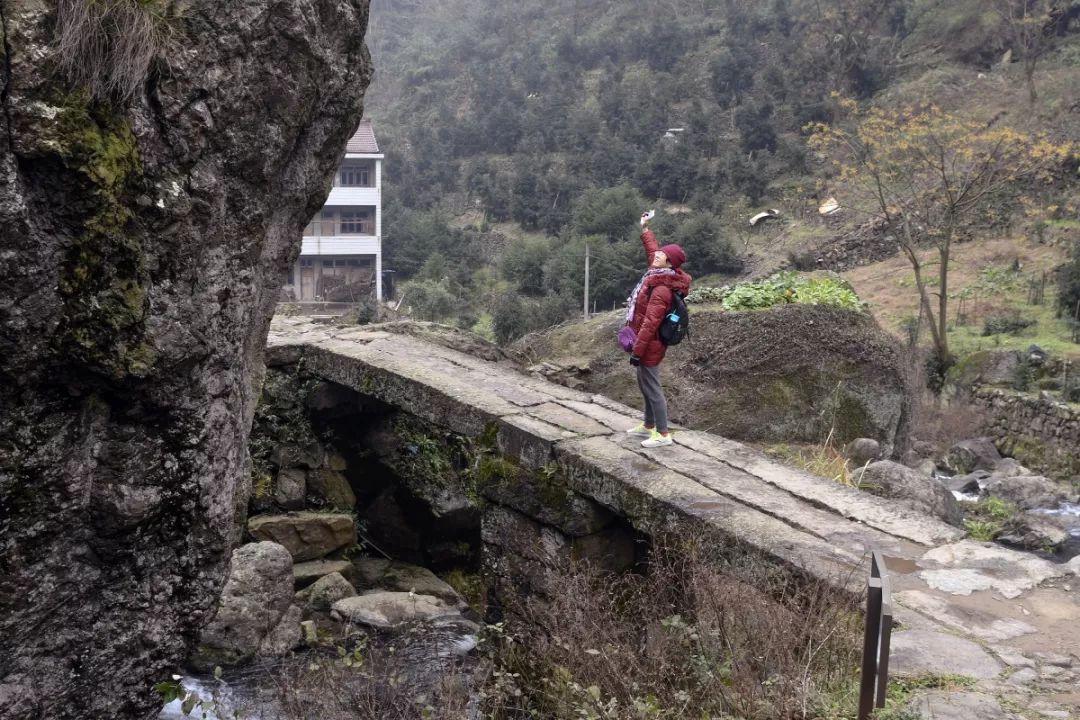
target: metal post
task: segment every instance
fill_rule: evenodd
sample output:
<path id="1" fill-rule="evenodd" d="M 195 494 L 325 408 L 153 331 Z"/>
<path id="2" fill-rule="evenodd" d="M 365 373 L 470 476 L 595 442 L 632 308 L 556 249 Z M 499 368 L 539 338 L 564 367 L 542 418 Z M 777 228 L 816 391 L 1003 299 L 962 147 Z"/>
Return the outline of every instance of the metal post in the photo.
<path id="1" fill-rule="evenodd" d="M 874 708 L 876 698 L 878 629 L 881 617 L 882 601 L 880 579 L 871 577 L 868 582 L 868 593 L 862 666 L 861 670 L 858 720 L 869 720 Z"/>
<path id="2" fill-rule="evenodd" d="M 590 258 L 589 245 L 586 241 L 585 264 L 584 286 L 583 307 L 583 319 L 587 321 L 589 318 L 589 302 Z"/>
<path id="3" fill-rule="evenodd" d="M 869 720 L 874 709 L 884 707 L 887 693 L 889 656 L 890 652 L 892 619 L 891 586 L 883 558 L 878 551 L 873 551 L 871 559 L 871 572 L 868 581 L 868 591 L 862 667 L 861 671 L 858 720 Z"/>

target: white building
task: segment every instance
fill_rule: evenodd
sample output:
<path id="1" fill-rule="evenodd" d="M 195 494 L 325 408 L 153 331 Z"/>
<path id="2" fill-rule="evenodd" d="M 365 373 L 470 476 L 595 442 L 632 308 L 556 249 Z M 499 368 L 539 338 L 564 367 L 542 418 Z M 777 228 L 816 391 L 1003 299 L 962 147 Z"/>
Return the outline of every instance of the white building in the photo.
<path id="1" fill-rule="evenodd" d="M 367 297 L 373 284 L 377 299 L 382 299 L 382 283 L 381 230 L 382 226 L 381 195 L 382 163 L 384 155 L 380 153 L 371 122 L 364 119 L 351 139 L 334 178 L 333 187 L 324 206 L 312 219 L 303 232 L 301 255 L 289 273 L 284 290 L 292 299 L 300 301 L 324 300 L 341 302 L 358 301 Z"/>

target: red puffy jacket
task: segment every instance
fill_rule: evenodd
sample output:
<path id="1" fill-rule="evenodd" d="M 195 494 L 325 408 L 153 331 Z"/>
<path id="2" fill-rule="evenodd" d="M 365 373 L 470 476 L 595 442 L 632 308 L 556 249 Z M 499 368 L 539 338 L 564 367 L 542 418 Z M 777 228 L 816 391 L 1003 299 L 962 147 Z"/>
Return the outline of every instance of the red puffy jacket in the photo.
<path id="1" fill-rule="evenodd" d="M 641 359 L 641 366 L 652 367 L 659 365 L 665 355 L 667 346 L 662 343 L 658 336 L 658 329 L 671 304 L 673 291 L 678 291 L 685 296 L 689 291 L 692 279 L 690 275 L 677 268 L 674 274 L 661 274 L 649 276 L 639 293 L 636 300 L 633 319 L 629 325 L 636 332 L 636 340 L 632 352 Z M 655 253 L 659 248 L 654 233 L 647 228 L 641 236 L 650 268 Z"/>

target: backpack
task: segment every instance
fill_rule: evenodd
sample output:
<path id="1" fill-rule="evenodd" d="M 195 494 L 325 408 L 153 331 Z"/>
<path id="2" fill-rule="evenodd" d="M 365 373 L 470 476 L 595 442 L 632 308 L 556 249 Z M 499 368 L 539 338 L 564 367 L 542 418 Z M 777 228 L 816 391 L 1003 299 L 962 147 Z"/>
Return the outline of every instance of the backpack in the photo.
<path id="1" fill-rule="evenodd" d="M 690 322 L 689 312 L 682 294 L 676 291 L 672 291 L 672 301 L 664 317 L 659 326 L 657 333 L 660 340 L 665 346 L 675 346 L 690 336 L 689 326 Z M 650 296 L 653 288 L 649 288 Z"/>

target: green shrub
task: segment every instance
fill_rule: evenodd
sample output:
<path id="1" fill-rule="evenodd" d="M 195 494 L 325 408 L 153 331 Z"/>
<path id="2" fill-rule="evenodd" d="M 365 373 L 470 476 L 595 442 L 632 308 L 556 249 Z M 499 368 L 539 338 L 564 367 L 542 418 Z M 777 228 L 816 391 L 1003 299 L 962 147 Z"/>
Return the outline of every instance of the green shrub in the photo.
<path id="1" fill-rule="evenodd" d="M 1018 315 L 998 315 L 989 317 L 985 320 L 982 335 L 987 336 L 1002 334 L 1018 335 L 1024 330 L 1037 324 L 1037 320 L 1022 317 Z"/>
<path id="2" fill-rule="evenodd" d="M 740 284 L 722 297 L 723 308 L 730 311 L 762 309 L 788 303 L 795 303 L 819 305 L 833 305 L 859 311 L 863 305 L 848 283 L 832 278 L 809 278 L 794 272 L 780 272 L 762 281 Z"/>
<path id="3" fill-rule="evenodd" d="M 714 287 L 705 287 L 693 290 L 685 299 L 687 303 L 694 304 L 699 304 L 718 303 L 722 302 L 731 291 L 731 286 L 723 286 L 718 288 Z"/>

